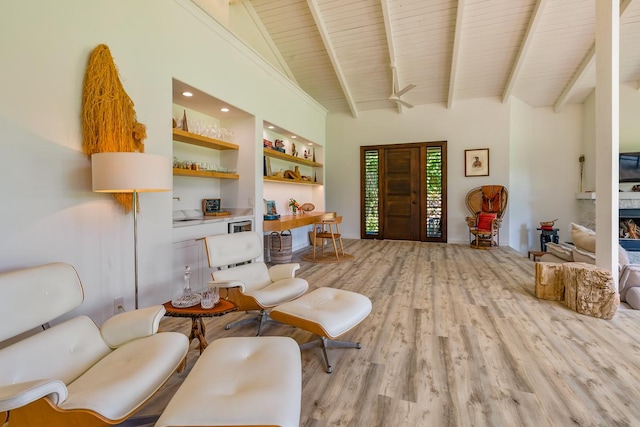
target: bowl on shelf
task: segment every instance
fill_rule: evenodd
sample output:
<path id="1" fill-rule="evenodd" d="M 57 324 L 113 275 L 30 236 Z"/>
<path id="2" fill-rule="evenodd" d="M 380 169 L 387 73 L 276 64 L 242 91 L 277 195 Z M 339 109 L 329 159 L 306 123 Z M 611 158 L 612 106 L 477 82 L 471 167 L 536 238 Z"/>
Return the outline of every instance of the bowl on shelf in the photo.
<path id="1" fill-rule="evenodd" d="M 315 208 L 315 206 L 311 203 L 305 203 L 300 206 L 300 209 L 305 212 L 310 212 L 314 210 Z"/>
<path id="2" fill-rule="evenodd" d="M 544 221 L 540 222 L 541 227 L 553 227 L 555 222 L 558 220 L 556 219 L 555 219 L 551 221 Z"/>

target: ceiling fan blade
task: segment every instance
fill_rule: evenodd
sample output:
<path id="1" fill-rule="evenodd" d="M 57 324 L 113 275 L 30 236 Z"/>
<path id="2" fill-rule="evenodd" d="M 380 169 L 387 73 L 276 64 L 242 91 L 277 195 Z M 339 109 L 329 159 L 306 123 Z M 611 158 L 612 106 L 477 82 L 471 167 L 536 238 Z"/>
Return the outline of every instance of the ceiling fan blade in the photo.
<path id="1" fill-rule="evenodd" d="M 396 95 L 395 94 L 387 98 L 391 101 L 393 101 L 402 105 L 406 107 L 407 108 L 411 108 L 415 107 L 411 104 L 401 99 Z"/>
<path id="2" fill-rule="evenodd" d="M 415 107 L 411 104 L 398 98 L 394 98 L 396 99 L 391 99 L 394 101 L 402 105 L 407 108 L 411 108 Z"/>
<path id="3" fill-rule="evenodd" d="M 413 84 L 410 84 L 406 86 L 401 90 L 395 95 L 400 96 L 411 90 L 417 86 Z"/>

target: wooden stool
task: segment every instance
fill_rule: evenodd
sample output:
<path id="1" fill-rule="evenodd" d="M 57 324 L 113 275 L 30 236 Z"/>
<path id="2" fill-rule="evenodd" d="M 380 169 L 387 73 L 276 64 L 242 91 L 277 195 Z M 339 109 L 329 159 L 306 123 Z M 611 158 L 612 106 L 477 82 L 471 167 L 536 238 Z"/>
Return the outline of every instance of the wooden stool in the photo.
<path id="1" fill-rule="evenodd" d="M 324 251 L 325 239 L 331 239 L 334 249 L 335 256 L 339 261 L 338 247 L 336 243 L 337 238 L 343 257 L 344 255 L 344 249 L 339 228 L 339 225 L 342 220 L 342 216 L 337 216 L 335 212 L 334 213 L 326 214 L 319 223 L 314 224 L 313 239 L 312 238 L 313 246 L 313 258 L 315 261 L 316 255 L 316 239 L 321 239 L 322 245 L 322 253 L 324 256 Z"/>

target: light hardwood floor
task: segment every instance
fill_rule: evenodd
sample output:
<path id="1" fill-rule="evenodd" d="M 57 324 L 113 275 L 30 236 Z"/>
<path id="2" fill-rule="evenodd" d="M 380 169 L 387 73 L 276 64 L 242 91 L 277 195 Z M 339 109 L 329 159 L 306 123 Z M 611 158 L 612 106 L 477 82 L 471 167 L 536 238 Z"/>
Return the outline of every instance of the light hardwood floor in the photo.
<path id="1" fill-rule="evenodd" d="M 332 349 L 328 352 L 334 368 L 333 374 L 326 374 L 320 349 L 303 350 L 303 378 L 301 426 L 537 426 L 640 426 L 640 312 L 621 307 L 612 320 L 608 321 L 577 314 L 559 303 L 537 299 L 534 295 L 534 263 L 515 251 L 504 247 L 494 251 L 474 250 L 465 245 L 388 241 L 345 240 L 346 251 L 355 256 L 353 261 L 339 264 L 313 264 L 299 260 L 300 252 L 293 256 L 303 266 L 297 275 L 310 281 L 310 289 L 327 286 L 359 292 L 372 299 L 373 309 L 369 317 L 343 338 L 362 341 L 363 349 Z M 144 413 L 160 412 L 199 355 L 194 341 L 188 356 L 188 371 L 174 376 L 144 409 Z M 220 318 L 206 320 L 208 341 L 225 336 L 250 336 L 256 329 L 247 326 L 225 331 L 222 325 L 242 315 L 236 313 Z M 311 338 L 310 334 L 282 325 L 269 325 L 262 335 L 287 335 L 303 343 Z M 161 329 L 189 333 L 189 319 L 164 318 Z"/>

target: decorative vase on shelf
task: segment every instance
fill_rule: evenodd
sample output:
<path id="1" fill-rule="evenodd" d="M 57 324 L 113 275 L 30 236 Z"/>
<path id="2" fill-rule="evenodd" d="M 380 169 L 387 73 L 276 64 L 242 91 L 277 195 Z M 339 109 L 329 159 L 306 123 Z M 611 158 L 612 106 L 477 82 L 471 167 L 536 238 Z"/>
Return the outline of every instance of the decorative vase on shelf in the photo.
<path id="1" fill-rule="evenodd" d="M 289 201 L 288 205 L 290 208 L 292 212 L 292 215 L 296 215 L 298 210 L 300 206 L 298 202 L 294 199 L 292 197 Z"/>
<path id="2" fill-rule="evenodd" d="M 182 126 L 181 127 L 183 131 L 187 132 L 189 131 L 188 126 L 187 118 L 186 114 L 186 110 L 184 110 L 182 122 Z"/>

